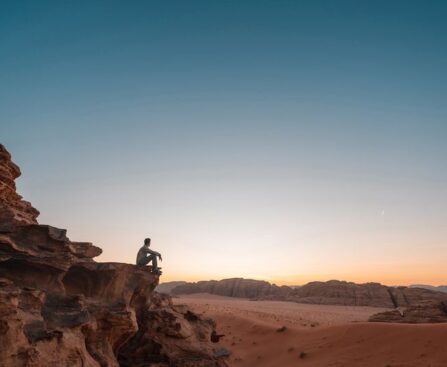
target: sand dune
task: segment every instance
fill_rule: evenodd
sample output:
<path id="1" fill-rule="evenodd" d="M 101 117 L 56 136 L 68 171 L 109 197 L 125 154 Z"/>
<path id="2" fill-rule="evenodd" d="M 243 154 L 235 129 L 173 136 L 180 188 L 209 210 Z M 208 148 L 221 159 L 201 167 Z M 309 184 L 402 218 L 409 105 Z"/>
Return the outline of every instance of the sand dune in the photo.
<path id="1" fill-rule="evenodd" d="M 447 324 L 425 325 L 413 325 L 370 323 L 365 322 L 370 315 L 384 309 L 376 308 L 295 304 L 287 302 L 253 301 L 207 295 L 194 295 L 176 298 L 174 303 L 186 303 L 197 312 L 213 318 L 217 321 L 219 333 L 225 334 L 220 343 L 232 351 L 231 364 L 238 367 L 321 366 L 348 366 L 395 367 L 400 366 L 443 367 L 447 366 L 447 349 L 444 344 L 447 339 Z M 286 327 L 286 331 L 277 331 L 282 326 Z"/>

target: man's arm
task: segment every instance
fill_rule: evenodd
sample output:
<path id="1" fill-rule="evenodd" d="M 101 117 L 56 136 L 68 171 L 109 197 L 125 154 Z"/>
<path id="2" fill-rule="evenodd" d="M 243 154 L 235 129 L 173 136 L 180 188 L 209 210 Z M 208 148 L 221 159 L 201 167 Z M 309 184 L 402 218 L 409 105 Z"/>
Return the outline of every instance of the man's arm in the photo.
<path id="1" fill-rule="evenodd" d="M 146 252 L 149 254 L 156 256 L 158 256 L 160 259 L 161 261 L 161 254 L 158 252 L 154 251 L 150 249 L 146 249 Z"/>

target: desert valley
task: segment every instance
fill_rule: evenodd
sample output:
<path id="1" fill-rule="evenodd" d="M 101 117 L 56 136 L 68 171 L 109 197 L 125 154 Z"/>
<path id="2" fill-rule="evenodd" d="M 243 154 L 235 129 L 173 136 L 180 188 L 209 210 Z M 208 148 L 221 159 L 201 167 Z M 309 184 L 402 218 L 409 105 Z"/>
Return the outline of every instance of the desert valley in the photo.
<path id="1" fill-rule="evenodd" d="M 375 313 L 385 310 L 362 306 L 335 306 L 288 303 L 279 301 L 253 301 L 200 294 L 195 296 L 182 296 L 174 299 L 174 304 L 185 304 L 200 315 L 211 317 L 217 322 L 217 332 L 225 335 L 220 342 L 231 351 L 230 362 L 233 366 L 249 367 L 253 366 L 266 367 L 289 366 L 339 367 L 352 366 L 379 367 L 441 367 L 446 365 L 447 357 L 445 342 L 447 335 L 447 324 L 418 324 L 376 323 L 368 322 L 368 318 Z"/>
<path id="2" fill-rule="evenodd" d="M 217 332 L 224 335 L 221 340 L 223 345 L 233 352 L 229 360 L 235 366 L 359 366 L 445 366 L 447 359 L 447 352 L 444 341 L 447 336 L 447 293 L 428 291 L 422 288 L 388 287 L 377 284 L 358 284 L 336 281 L 311 283 L 299 288 L 277 287 L 266 282 L 242 279 L 229 279 L 221 281 L 191 283 L 179 282 L 161 284 L 158 289 L 174 295 L 174 304 L 185 304 L 197 313 L 205 317 L 211 317 L 217 321 Z"/>

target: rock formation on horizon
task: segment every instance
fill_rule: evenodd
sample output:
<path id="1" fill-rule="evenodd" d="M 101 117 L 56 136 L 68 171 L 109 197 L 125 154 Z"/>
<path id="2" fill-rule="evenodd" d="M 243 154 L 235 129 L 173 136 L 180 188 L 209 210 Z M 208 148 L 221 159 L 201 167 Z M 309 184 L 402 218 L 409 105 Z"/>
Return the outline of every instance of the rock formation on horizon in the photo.
<path id="1" fill-rule="evenodd" d="M 218 281 L 214 280 L 206 281 L 201 281 L 194 283 L 185 283 L 177 286 L 171 289 L 171 294 L 183 294 L 206 293 L 232 297 L 248 298 L 255 299 L 271 297 L 275 297 L 279 298 L 283 297 L 290 292 L 290 288 L 285 286 L 280 287 L 274 284 L 271 284 L 265 281 L 240 278 L 231 278 Z"/>
<path id="2" fill-rule="evenodd" d="M 434 285 L 422 284 L 413 284 L 408 287 L 417 288 L 422 288 L 447 293 L 447 285 L 433 286 Z"/>
<path id="3" fill-rule="evenodd" d="M 365 306 L 391 308 L 416 306 L 427 301 L 447 301 L 447 294 L 427 289 L 407 287 L 391 287 L 376 283 L 357 284 L 350 282 L 334 280 L 323 282 L 311 282 L 299 287 L 277 286 L 268 282 L 238 278 L 215 281 L 215 280 L 181 284 L 171 290 L 172 294 L 184 294 L 207 293 L 233 297 L 249 298 L 257 300 L 280 300 L 301 303 L 334 305 L 357 306 Z"/>
<path id="4" fill-rule="evenodd" d="M 325 282 L 311 282 L 301 287 L 294 290 L 288 295 L 286 300 L 302 303 L 330 304 L 335 305 L 360 306 L 385 307 L 392 308 L 413 306 L 428 300 L 447 300 L 447 295 L 444 293 L 423 289 L 406 287 L 392 287 L 383 285 L 379 283 L 370 283 L 358 284 L 344 281 L 332 280 Z"/>
<path id="5" fill-rule="evenodd" d="M 169 282 L 164 282 L 159 284 L 155 290 L 160 293 L 169 294 L 171 294 L 171 291 L 178 286 L 188 283 L 185 281 L 171 281 Z"/>
<path id="6" fill-rule="evenodd" d="M 174 306 L 169 296 L 153 292 L 160 278 L 150 272 L 150 268 L 118 263 L 97 263 L 93 259 L 103 251 L 90 243 L 69 241 L 65 230 L 37 223 L 39 212 L 17 194 L 14 180 L 21 174 L 5 147 L 0 145 L 0 367 L 34 366 L 57 367 L 118 367 L 149 366 L 166 367 L 170 366 L 187 367 L 223 367 L 228 364 L 219 356 L 210 340 L 215 327 L 214 322 L 194 314 L 184 306 Z"/>
<path id="7" fill-rule="evenodd" d="M 408 323 L 447 323 L 447 301 L 425 300 L 427 301 L 422 301 L 415 305 L 410 306 L 406 308 L 387 311 L 372 315 L 369 319 L 370 322 Z"/>

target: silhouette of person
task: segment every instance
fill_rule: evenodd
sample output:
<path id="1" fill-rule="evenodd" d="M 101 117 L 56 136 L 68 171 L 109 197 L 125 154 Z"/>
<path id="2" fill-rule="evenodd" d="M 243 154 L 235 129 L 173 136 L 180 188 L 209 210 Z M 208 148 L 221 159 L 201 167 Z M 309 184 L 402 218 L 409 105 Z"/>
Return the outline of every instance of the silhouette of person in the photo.
<path id="1" fill-rule="evenodd" d="M 144 241 L 144 245 L 139 249 L 136 260 L 136 264 L 139 266 L 144 266 L 152 262 L 152 268 L 154 273 L 161 274 L 160 269 L 158 266 L 157 258 L 159 258 L 161 262 L 162 261 L 162 257 L 160 253 L 152 250 L 148 247 L 150 247 L 151 238 L 146 238 Z"/>

